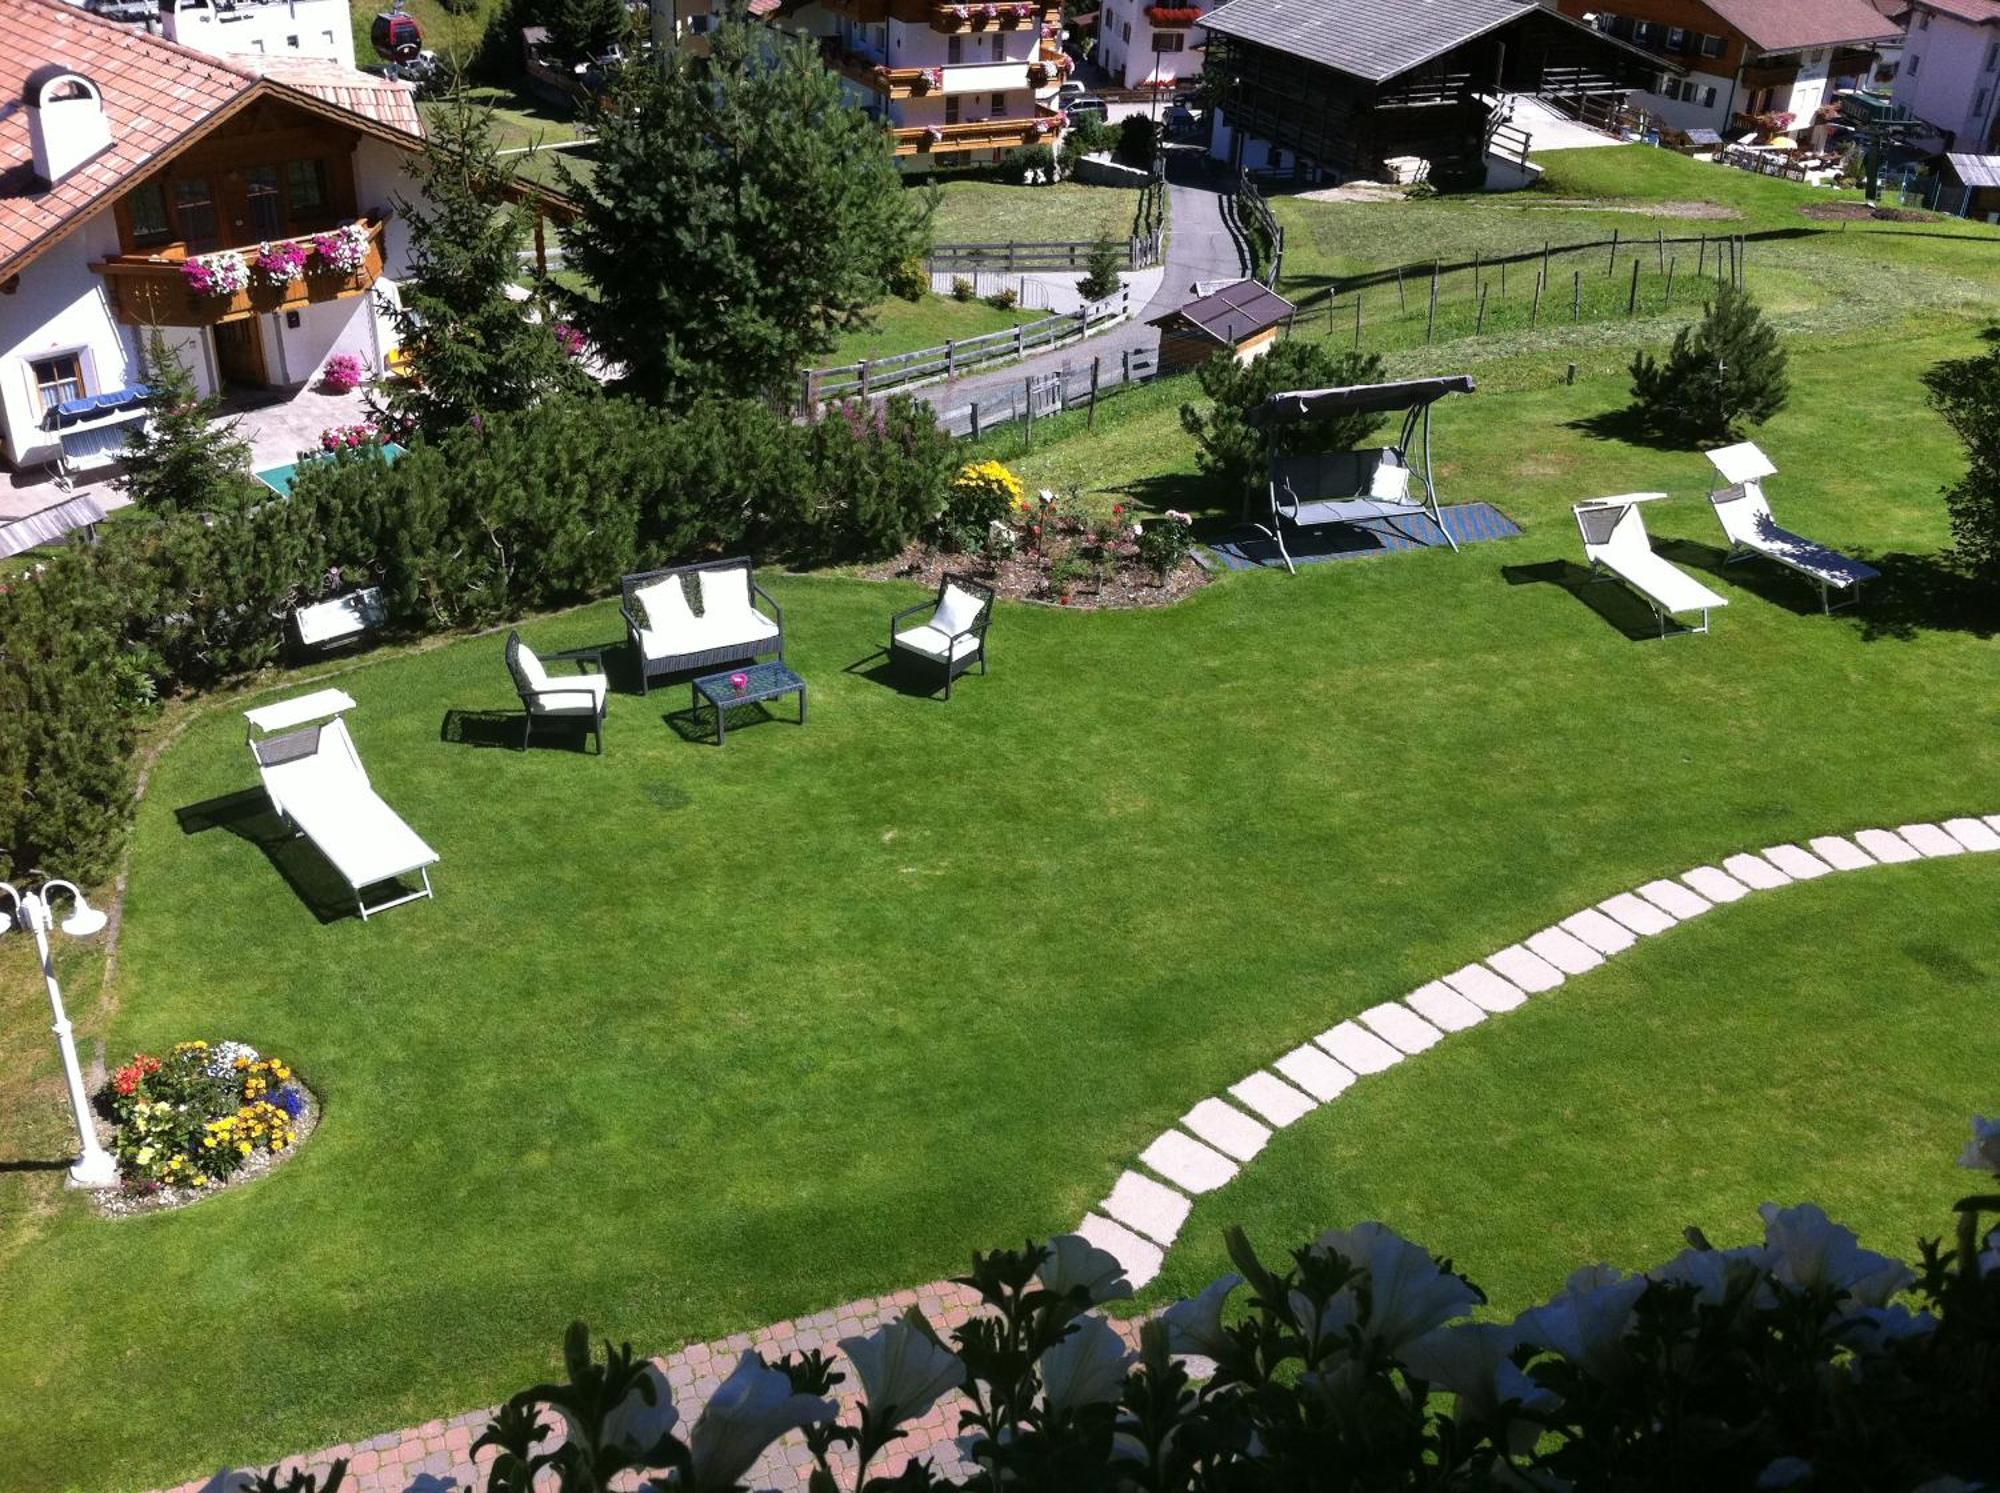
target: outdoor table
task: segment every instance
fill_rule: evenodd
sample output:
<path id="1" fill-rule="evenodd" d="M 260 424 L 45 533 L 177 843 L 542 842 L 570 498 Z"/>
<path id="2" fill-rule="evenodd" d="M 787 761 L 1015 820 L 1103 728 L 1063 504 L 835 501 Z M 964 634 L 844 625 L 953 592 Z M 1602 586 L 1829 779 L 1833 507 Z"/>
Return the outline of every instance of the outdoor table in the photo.
<path id="1" fill-rule="evenodd" d="M 799 725 L 805 724 L 807 709 L 807 683 L 782 661 L 755 664 L 700 677 L 693 681 L 691 707 L 698 717 L 702 698 L 715 707 L 717 746 L 723 745 L 726 739 L 726 709 L 733 705 L 760 702 L 796 693 L 799 703 Z M 745 682 L 739 690 L 732 681 L 739 677 Z"/>

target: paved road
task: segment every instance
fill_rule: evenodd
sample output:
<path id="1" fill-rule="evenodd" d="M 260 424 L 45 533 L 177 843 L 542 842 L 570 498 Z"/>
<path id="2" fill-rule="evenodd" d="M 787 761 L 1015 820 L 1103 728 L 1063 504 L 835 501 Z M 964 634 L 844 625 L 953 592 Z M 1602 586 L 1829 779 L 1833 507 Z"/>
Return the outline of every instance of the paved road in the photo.
<path id="1" fill-rule="evenodd" d="M 1127 351 L 1153 353 L 1160 334 L 1147 322 L 1194 298 L 1192 287 L 1199 280 L 1234 279 L 1249 273 L 1245 251 L 1223 214 L 1228 184 L 1225 172 L 1195 148 L 1175 148 L 1168 151 L 1169 240 L 1163 275 L 1150 302 L 1131 319 L 1105 334 L 1002 367 L 915 391 L 945 415 L 966 409 L 975 402 L 1002 402 L 1021 392 L 1027 378 L 1066 367 L 1087 369 L 1093 357 L 1101 358 L 1107 367 L 1116 365 Z"/>

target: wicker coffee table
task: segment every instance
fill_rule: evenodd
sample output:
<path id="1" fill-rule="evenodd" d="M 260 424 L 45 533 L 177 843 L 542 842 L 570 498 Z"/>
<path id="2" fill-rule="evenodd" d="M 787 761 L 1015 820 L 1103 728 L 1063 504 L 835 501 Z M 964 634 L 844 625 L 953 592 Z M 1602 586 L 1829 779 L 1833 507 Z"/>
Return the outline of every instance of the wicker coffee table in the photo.
<path id="1" fill-rule="evenodd" d="M 692 708 L 698 714 L 704 698 L 714 707 L 716 718 L 717 746 L 723 745 L 726 739 L 726 710 L 729 706 L 765 701 L 796 693 L 799 704 L 798 724 L 805 724 L 807 711 L 807 683 L 781 661 L 749 665 L 697 678 L 692 683 Z M 741 689 L 732 681 L 743 680 Z"/>

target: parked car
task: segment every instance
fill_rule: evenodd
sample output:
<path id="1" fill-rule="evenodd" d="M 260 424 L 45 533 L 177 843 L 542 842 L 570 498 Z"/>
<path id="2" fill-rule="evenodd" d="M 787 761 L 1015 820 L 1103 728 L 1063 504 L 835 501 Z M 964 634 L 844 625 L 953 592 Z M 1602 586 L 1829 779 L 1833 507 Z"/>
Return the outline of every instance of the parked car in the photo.
<path id="1" fill-rule="evenodd" d="M 1061 107 L 1073 119 L 1090 118 L 1100 121 L 1108 120 L 1108 104 L 1102 98 L 1091 95 L 1080 95 L 1061 101 Z"/>
<path id="2" fill-rule="evenodd" d="M 1197 119 L 1193 110 L 1184 102 L 1176 101 L 1167 110 L 1163 118 L 1164 127 L 1169 133 L 1177 135 L 1193 133 L 1197 126 Z"/>
<path id="3" fill-rule="evenodd" d="M 1087 92 L 1086 85 L 1078 79 L 1067 79 L 1060 84 L 1057 94 L 1057 102 L 1059 106 L 1067 103 L 1069 100 L 1085 96 Z"/>

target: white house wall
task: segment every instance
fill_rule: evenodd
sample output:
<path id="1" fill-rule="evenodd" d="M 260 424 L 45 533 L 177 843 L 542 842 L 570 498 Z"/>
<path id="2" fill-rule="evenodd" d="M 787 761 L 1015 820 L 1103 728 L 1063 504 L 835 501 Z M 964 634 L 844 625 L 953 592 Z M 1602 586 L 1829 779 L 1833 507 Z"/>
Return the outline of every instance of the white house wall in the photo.
<path id="1" fill-rule="evenodd" d="M 169 40 L 210 55 L 236 53 L 273 56 L 294 55 L 333 59 L 352 69 L 356 62 L 348 0 L 264 0 L 260 3 L 238 4 L 225 11 L 210 5 L 181 6 L 162 15 L 164 33 Z"/>
<path id="2" fill-rule="evenodd" d="M 31 360 L 72 351 L 80 353 L 86 389 L 94 394 L 126 387 L 139 380 L 137 345 L 113 314 L 106 285 L 88 266 L 93 259 L 119 252 L 115 220 L 107 211 L 84 223 L 53 250 L 21 270 L 16 290 L 0 297 L 0 420 L 4 420 L 6 458 L 16 466 L 51 460 L 60 444 L 39 429 L 43 410 L 30 365 Z"/>
<path id="3" fill-rule="evenodd" d="M 1995 108 L 1995 89 L 2000 86 L 2000 28 L 1976 26 L 1939 13 L 1916 11 L 1911 17 L 1902 61 L 1893 85 L 1893 102 L 1905 106 L 1921 120 L 1952 135 L 1954 148 L 1977 153 L 1985 148 L 1987 130 Z"/>

